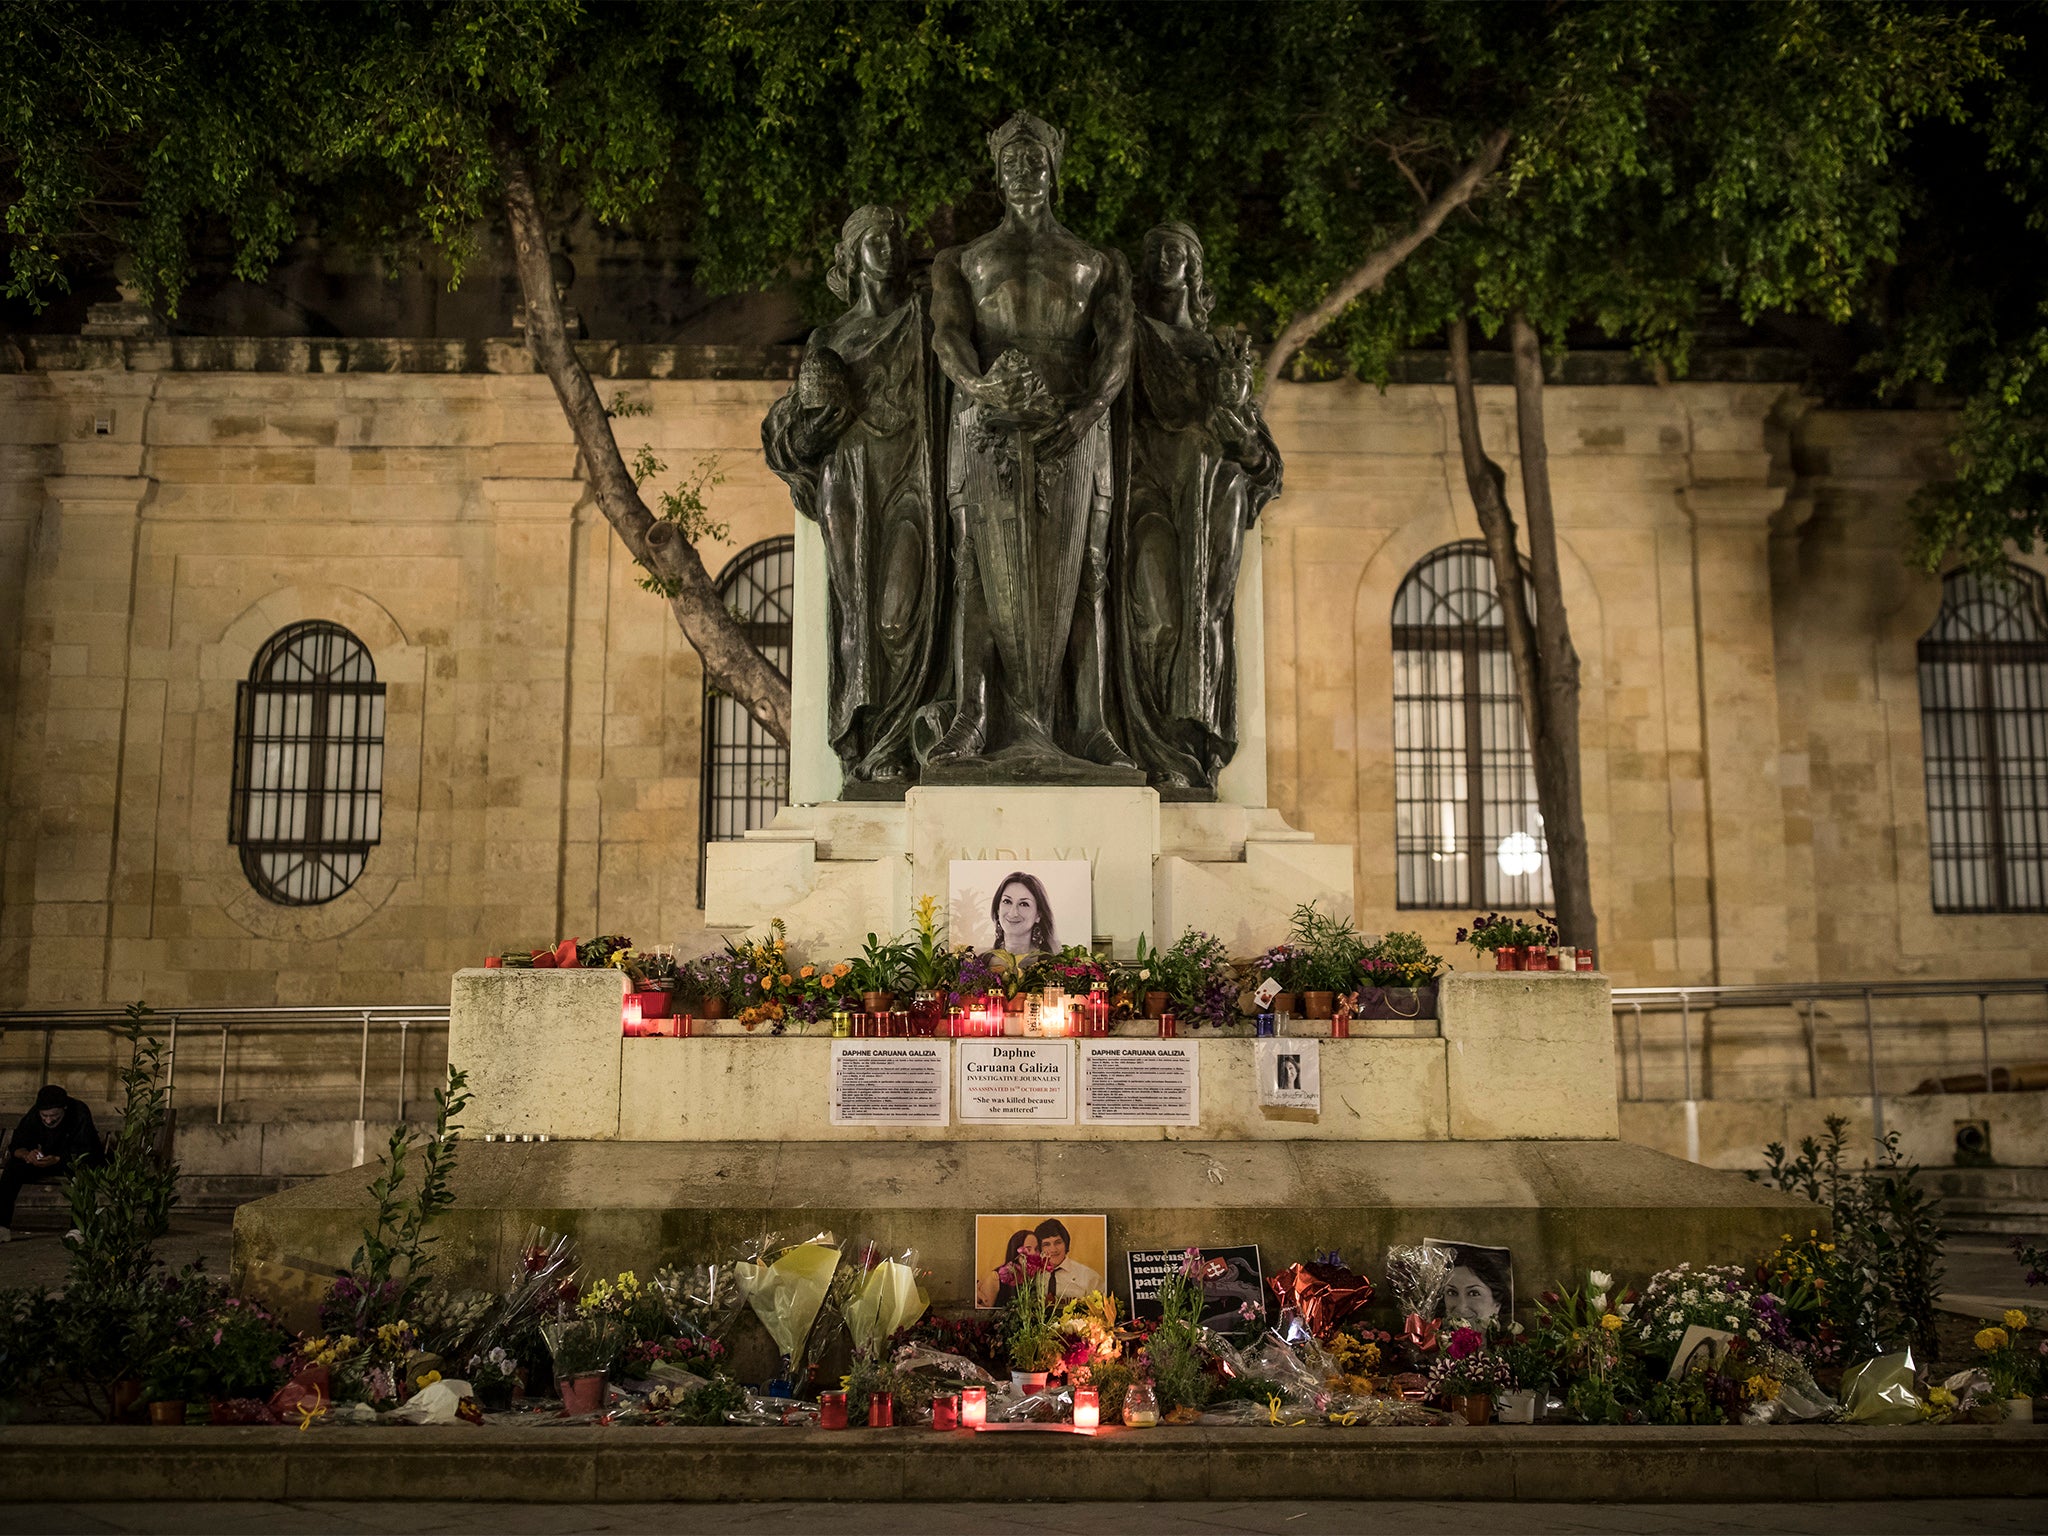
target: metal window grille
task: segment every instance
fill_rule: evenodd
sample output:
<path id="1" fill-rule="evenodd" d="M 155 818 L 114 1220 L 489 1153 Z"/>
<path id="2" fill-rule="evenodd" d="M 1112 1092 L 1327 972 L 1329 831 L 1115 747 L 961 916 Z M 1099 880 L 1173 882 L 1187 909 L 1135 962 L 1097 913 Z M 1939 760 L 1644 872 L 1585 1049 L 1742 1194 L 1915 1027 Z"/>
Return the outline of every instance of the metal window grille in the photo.
<path id="1" fill-rule="evenodd" d="M 229 841 L 240 848 L 244 873 L 261 896 L 280 905 L 309 906 L 332 901 L 354 885 L 381 836 L 381 798 L 385 720 L 385 686 L 376 680 L 374 662 L 361 642 L 343 627 L 321 621 L 291 624 L 263 645 L 238 693 Z"/>
<path id="2" fill-rule="evenodd" d="M 1489 556 L 1483 541 L 1464 540 L 1438 548 L 1416 565 L 1398 588 L 1393 609 L 1397 905 L 1402 908 L 1535 907 L 1551 901 L 1550 867 L 1528 740 Z"/>
<path id="3" fill-rule="evenodd" d="M 1960 571 L 1945 577 L 1942 607 L 1918 648 L 1933 906 L 1936 913 L 2048 911 L 2048 609 L 2041 575 L 2011 566 L 2003 578 Z"/>
<path id="4" fill-rule="evenodd" d="M 715 689 L 707 679 L 705 688 L 698 902 L 703 903 L 705 872 L 704 846 L 712 841 L 740 839 L 748 830 L 767 825 L 788 799 L 789 753 L 753 719 L 741 704 Z M 750 640 L 785 677 L 789 676 L 793 638 L 794 539 L 783 535 L 756 543 L 733 557 L 717 579 L 720 594 Z"/>

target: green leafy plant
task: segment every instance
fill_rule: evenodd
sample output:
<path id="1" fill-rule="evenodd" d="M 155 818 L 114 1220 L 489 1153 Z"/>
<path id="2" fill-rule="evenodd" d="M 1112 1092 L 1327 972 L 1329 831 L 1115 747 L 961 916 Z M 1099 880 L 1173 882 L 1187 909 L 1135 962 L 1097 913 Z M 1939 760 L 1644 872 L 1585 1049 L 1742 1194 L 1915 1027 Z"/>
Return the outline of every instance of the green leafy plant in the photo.
<path id="1" fill-rule="evenodd" d="M 910 935 L 903 943 L 904 963 L 912 986 L 919 992 L 937 992 L 950 989 L 958 978 L 961 955 L 947 946 L 945 925 L 940 919 L 936 897 L 927 894 L 919 897 L 912 910 L 913 925 Z"/>
<path id="2" fill-rule="evenodd" d="M 998 1272 L 1002 1283 L 1010 1289 L 1011 1297 L 1005 1311 L 1002 1328 L 1005 1348 L 1013 1370 L 1025 1372 L 1048 1371 L 1058 1366 L 1064 1357 L 1064 1346 L 1058 1326 L 1058 1314 L 1050 1299 L 1051 1272 L 1036 1253 L 1023 1252 Z"/>
<path id="3" fill-rule="evenodd" d="M 1200 1320 L 1205 1303 L 1200 1277 L 1201 1257 L 1198 1249 L 1189 1248 L 1177 1268 L 1161 1279 L 1158 1295 L 1161 1317 L 1145 1343 L 1145 1354 L 1161 1410 L 1200 1410 L 1210 1399 L 1212 1388 L 1202 1356 Z"/>
<path id="4" fill-rule="evenodd" d="M 1651 1423 L 1667 1425 L 1710 1425 L 1727 1423 L 1727 1417 L 1715 1390 L 1720 1378 L 1710 1371 L 1693 1371 L 1682 1374 L 1676 1381 L 1659 1381 L 1652 1386 L 1644 1407 L 1645 1415 Z"/>
<path id="5" fill-rule="evenodd" d="M 360 1330 L 403 1318 L 428 1277 L 438 1236 L 431 1230 L 436 1220 L 456 1200 L 451 1183 L 459 1146 L 459 1118 L 469 1099 L 464 1072 L 450 1065 L 445 1085 L 435 1093 L 436 1117 L 433 1130 L 424 1137 L 409 1124 L 395 1127 L 382 1160 L 382 1173 L 367 1189 L 377 1203 L 374 1224 L 364 1229 L 363 1239 L 350 1264 L 361 1295 L 361 1310 L 355 1322 Z M 409 1196 L 405 1192 L 408 1162 L 417 1150 L 421 1173 Z"/>
<path id="6" fill-rule="evenodd" d="M 1288 945 L 1295 951 L 1289 974 L 1297 990 L 1344 993 L 1357 987 L 1365 943 L 1349 921 L 1323 911 L 1316 902 L 1297 904 L 1290 921 Z"/>
<path id="7" fill-rule="evenodd" d="M 156 1267 L 154 1243 L 168 1231 L 171 1209 L 176 1202 L 177 1165 L 165 1153 L 168 1090 L 161 1081 L 162 1045 L 144 1026 L 152 1011 L 138 1001 L 127 1006 L 123 1037 L 129 1046 L 129 1058 L 120 1075 L 123 1104 L 121 1121 L 103 1158 L 84 1161 L 73 1174 L 70 1187 L 71 1221 L 81 1236 L 71 1240 L 69 1289 L 104 1295 L 137 1292 Z"/>
<path id="8" fill-rule="evenodd" d="M 909 946 L 897 941 L 884 939 L 870 931 L 859 956 L 853 959 L 845 983 L 852 994 L 893 993 L 901 988 L 909 962 Z"/>
<path id="9" fill-rule="evenodd" d="M 191 1357 L 196 1369 L 186 1388 L 214 1398 L 266 1398 L 286 1380 L 292 1337 L 265 1309 L 253 1302 L 225 1296 L 211 1316 L 199 1321 Z"/>
<path id="10" fill-rule="evenodd" d="M 704 493 L 723 484 L 727 477 L 720 469 L 716 455 L 700 458 L 693 473 L 672 490 L 657 492 L 655 514 L 660 521 L 675 526 L 688 544 L 725 542 L 730 536 L 730 523 L 712 517 Z M 643 486 L 655 476 L 666 472 L 668 465 L 654 454 L 651 445 L 642 444 L 632 460 L 631 471 L 635 486 Z M 670 600 L 680 593 L 681 583 L 648 570 L 637 583 L 644 590 Z M 607 414 L 619 415 L 615 408 Z"/>
<path id="11" fill-rule="evenodd" d="M 1832 1229 L 1827 1239 L 1815 1234 L 1795 1277 L 1795 1284 L 1810 1286 L 1825 1330 L 1851 1355 L 1869 1355 L 1908 1341 L 1927 1359 L 1936 1355 L 1935 1305 L 1944 1271 L 1945 1234 L 1939 1222 L 1936 1199 L 1920 1182 L 1921 1169 L 1902 1158 L 1896 1131 L 1884 1137 L 1876 1164 L 1853 1167 L 1847 1164 L 1847 1118 L 1828 1116 L 1823 1138 L 1804 1137 L 1794 1157 L 1778 1142 L 1765 1148 L 1766 1169 L 1748 1176 L 1828 1208 Z"/>

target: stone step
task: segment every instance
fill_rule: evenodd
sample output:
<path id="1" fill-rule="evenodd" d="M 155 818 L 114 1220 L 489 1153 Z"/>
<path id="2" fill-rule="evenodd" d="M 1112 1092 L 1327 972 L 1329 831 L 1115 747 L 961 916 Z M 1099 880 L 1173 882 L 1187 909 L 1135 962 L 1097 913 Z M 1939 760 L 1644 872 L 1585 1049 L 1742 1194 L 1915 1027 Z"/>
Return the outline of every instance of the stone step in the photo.
<path id="1" fill-rule="evenodd" d="M 12 1427 L 0 1441 L 0 1484 L 12 1504 L 75 1502 L 87 1487 L 95 1499 L 222 1501 L 389 1500 L 398 1488 L 409 1503 L 610 1503 L 794 1501 L 1107 1501 L 1301 1499 L 1721 1504 L 1912 1498 L 1953 1500 L 1954 1528 L 1970 1528 L 1969 1499 L 2048 1497 L 2048 1425 L 1736 1428 L 1495 1426 L 1473 1429 L 1194 1427 L 1098 1433 L 968 1432 L 587 1426 L 506 1423 L 388 1429 Z"/>

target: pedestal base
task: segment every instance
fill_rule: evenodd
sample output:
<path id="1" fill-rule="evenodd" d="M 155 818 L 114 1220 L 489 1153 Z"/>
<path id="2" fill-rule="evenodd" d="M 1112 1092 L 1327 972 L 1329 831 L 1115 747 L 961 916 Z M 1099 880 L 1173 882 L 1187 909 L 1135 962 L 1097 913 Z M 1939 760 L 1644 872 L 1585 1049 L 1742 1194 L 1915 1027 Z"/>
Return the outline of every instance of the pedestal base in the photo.
<path id="1" fill-rule="evenodd" d="M 1108 1216 L 1111 1282 L 1120 1293 L 1128 1249 L 1259 1243 L 1270 1270 L 1332 1248 L 1377 1275 L 1386 1246 L 1434 1237 L 1512 1247 L 1521 1299 L 1598 1266 L 1628 1284 L 1676 1262 L 1743 1262 L 1769 1250 L 1795 1221 L 1815 1225 L 1825 1212 L 1744 1179 L 1620 1142 L 1230 1142 L 1137 1144 L 1034 1141 L 941 1146 L 723 1143 L 464 1143 L 455 1177 L 456 1204 L 438 1223 L 437 1273 L 447 1284 L 498 1287 L 525 1232 L 536 1222 L 574 1235 L 586 1276 L 711 1259 L 768 1230 L 877 1240 L 891 1251 L 916 1247 L 938 1307 L 972 1305 L 972 1217 L 979 1212 L 1074 1211 Z M 291 1273 L 328 1274 L 345 1267 L 373 1213 L 364 1170 L 352 1170 L 241 1207 L 235 1219 L 234 1271 L 259 1290 L 284 1288 Z"/>

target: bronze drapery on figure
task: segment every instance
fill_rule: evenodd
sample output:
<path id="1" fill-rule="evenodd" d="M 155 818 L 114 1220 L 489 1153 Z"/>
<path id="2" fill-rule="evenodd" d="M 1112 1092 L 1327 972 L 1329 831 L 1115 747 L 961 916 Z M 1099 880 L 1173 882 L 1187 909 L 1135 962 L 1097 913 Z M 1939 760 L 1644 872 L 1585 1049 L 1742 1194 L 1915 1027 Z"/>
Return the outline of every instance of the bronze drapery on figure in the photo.
<path id="1" fill-rule="evenodd" d="M 831 648 L 828 737 L 843 766 L 848 797 L 900 794 L 917 770 L 910 737 L 917 714 L 943 692 L 944 659 L 940 593 L 942 515 L 936 492 L 944 460 L 940 384 L 929 353 L 927 307 L 905 282 L 905 243 L 895 211 L 870 204 L 847 218 L 828 279 L 836 294 L 851 301 L 845 314 L 811 334 L 794 388 L 773 406 L 761 430 L 769 466 L 787 483 L 799 511 L 819 524 L 826 552 Z"/>
<path id="2" fill-rule="evenodd" d="M 951 663 L 956 705 L 924 757 L 927 783 L 1138 783 L 1142 776 L 1114 735 L 1107 606 L 1109 520 L 1114 498 L 1109 412 L 1128 375 L 1131 341 L 1130 272 L 1120 253 L 1092 248 L 1061 226 L 1051 211 L 1065 135 L 1022 112 L 989 136 L 1005 214 L 996 230 L 937 256 L 933 271 L 933 351 L 952 387 L 946 477 L 954 575 Z"/>
<path id="3" fill-rule="evenodd" d="M 1281 460 L 1253 396 L 1250 345 L 1242 337 L 1210 335 L 1205 323 L 1213 302 L 1203 277 L 1201 242 L 1186 224 L 1167 223 L 1148 232 L 1139 270 L 1134 375 L 1127 396 L 1115 543 L 1117 656 L 1125 742 L 1143 763 L 1149 781 L 1167 798 L 1208 798 L 1236 749 L 1235 597 L 1245 535 L 1281 486 Z"/>

